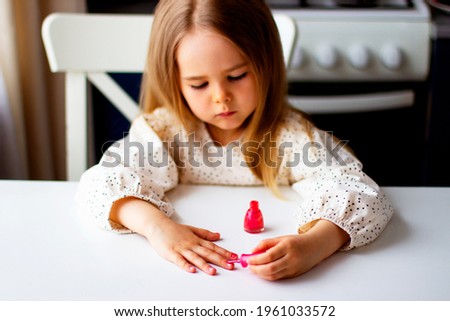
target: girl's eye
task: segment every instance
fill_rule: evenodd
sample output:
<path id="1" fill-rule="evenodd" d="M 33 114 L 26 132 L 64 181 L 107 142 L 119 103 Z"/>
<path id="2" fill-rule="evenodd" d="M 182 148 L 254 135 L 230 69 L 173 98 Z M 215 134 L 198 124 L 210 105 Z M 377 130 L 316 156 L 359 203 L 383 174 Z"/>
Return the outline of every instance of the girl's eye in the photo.
<path id="1" fill-rule="evenodd" d="M 191 88 L 197 90 L 204 88 L 209 84 L 206 82 L 204 83 L 203 83 L 199 85 L 190 85 Z"/>
<path id="2" fill-rule="evenodd" d="M 238 81 L 246 77 L 247 76 L 247 72 L 244 72 L 244 73 L 238 76 L 230 76 L 228 77 L 229 81 L 233 82 Z"/>

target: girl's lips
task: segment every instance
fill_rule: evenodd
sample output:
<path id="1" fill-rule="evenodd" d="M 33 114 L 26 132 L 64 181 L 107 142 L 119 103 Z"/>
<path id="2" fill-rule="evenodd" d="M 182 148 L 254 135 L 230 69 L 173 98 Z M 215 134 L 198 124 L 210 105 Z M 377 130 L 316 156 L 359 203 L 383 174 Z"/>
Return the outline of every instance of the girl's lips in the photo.
<path id="1" fill-rule="evenodd" d="M 217 115 L 217 117 L 229 117 L 235 114 L 237 112 L 233 111 L 228 111 L 230 112 L 224 112 Z"/>

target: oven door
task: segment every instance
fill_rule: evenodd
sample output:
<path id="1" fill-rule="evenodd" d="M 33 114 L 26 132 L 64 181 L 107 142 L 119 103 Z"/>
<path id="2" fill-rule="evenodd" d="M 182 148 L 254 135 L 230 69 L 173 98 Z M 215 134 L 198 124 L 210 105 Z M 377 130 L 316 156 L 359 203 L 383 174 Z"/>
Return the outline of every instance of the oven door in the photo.
<path id="1" fill-rule="evenodd" d="M 289 88 L 289 100 L 294 107 L 307 112 L 311 117 L 316 126 L 326 131 L 331 132 L 340 140 L 348 141 L 348 145 L 362 162 L 364 166 L 364 171 L 380 185 L 389 186 L 414 186 L 423 185 L 425 179 L 424 158 L 427 88 L 426 82 L 370 82 L 366 83 L 338 82 L 291 82 Z"/>

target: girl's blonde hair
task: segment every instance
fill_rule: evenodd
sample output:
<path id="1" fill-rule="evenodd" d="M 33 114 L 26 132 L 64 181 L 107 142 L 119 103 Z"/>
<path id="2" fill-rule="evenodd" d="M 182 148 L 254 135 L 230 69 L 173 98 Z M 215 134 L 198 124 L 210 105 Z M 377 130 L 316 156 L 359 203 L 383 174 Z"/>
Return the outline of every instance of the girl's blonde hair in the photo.
<path id="1" fill-rule="evenodd" d="M 286 74 L 280 37 L 271 12 L 264 0 L 160 0 L 156 8 L 152 29 L 146 67 L 144 73 L 141 94 L 141 105 L 144 112 L 150 112 L 159 107 L 164 106 L 171 109 L 188 132 L 193 131 L 198 120 L 192 113 L 181 93 L 176 57 L 179 44 L 182 38 L 195 27 L 213 30 L 221 34 L 233 42 L 247 60 L 256 77 L 258 90 L 258 105 L 253 113 L 247 120 L 244 141 L 252 143 L 242 151 L 248 166 L 275 194 L 279 195 L 276 179 L 281 160 L 278 148 L 274 148 L 272 139 L 276 137 L 281 121 L 288 107 L 286 100 L 287 86 Z M 256 152 L 260 156 L 254 158 Z"/>

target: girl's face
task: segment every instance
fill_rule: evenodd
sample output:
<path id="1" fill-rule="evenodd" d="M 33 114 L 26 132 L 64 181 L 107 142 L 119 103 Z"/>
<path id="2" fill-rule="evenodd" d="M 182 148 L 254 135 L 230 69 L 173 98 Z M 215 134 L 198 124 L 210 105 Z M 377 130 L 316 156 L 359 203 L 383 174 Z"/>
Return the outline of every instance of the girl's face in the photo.
<path id="1" fill-rule="evenodd" d="M 231 41 L 216 32 L 196 29 L 188 33 L 180 42 L 176 58 L 179 70 L 181 92 L 194 115 L 206 124 L 212 138 L 222 144 L 226 144 L 239 138 L 245 129 L 243 124 L 256 108 L 257 102 L 257 82 L 248 62 Z"/>

